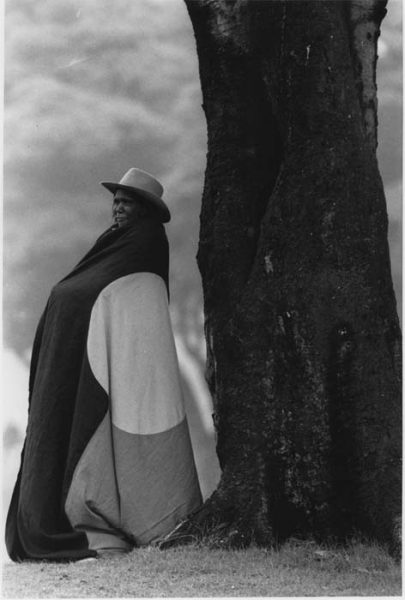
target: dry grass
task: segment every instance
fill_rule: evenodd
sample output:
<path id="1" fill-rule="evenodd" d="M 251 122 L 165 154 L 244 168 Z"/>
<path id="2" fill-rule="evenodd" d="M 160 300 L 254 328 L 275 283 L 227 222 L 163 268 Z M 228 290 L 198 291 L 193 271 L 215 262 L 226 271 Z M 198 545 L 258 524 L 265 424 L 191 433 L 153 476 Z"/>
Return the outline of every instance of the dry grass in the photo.
<path id="1" fill-rule="evenodd" d="M 255 548 L 229 551 L 219 549 L 211 550 L 203 546 L 193 545 L 161 551 L 155 548 L 138 549 L 125 556 L 91 562 L 82 562 L 63 564 L 43 563 L 6 564 L 3 570 L 3 598 L 157 597 L 250 596 L 390 596 L 401 595 L 401 569 L 384 550 L 376 546 L 355 543 L 347 548 L 324 548 L 312 543 L 290 542 L 278 551 Z"/>

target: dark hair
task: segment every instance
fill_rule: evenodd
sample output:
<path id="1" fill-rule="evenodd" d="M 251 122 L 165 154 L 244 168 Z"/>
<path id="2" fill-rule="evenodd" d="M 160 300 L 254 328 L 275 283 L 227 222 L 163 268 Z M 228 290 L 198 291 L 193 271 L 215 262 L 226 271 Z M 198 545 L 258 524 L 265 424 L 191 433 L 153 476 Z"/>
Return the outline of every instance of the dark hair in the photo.
<path id="1" fill-rule="evenodd" d="M 142 218 L 153 218 L 158 219 L 156 212 L 152 206 L 139 194 L 131 193 L 131 197 L 138 202 L 136 212 L 137 217 Z"/>

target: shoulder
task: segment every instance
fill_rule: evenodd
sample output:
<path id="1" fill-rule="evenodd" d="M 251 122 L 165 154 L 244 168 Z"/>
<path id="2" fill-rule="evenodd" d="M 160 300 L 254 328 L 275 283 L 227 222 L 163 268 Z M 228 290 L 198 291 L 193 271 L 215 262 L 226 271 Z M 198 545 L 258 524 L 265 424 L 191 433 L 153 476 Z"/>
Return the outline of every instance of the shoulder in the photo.
<path id="1" fill-rule="evenodd" d="M 125 254 L 129 261 L 131 256 L 138 257 L 142 256 L 153 261 L 164 261 L 168 260 L 169 248 L 168 242 L 165 231 L 164 226 L 160 223 L 150 219 L 143 219 L 133 225 L 127 229 L 122 231 L 122 236 L 119 242 L 119 246 Z"/>
<path id="2" fill-rule="evenodd" d="M 128 228 L 124 235 L 129 239 L 140 242 L 150 242 L 148 243 L 167 241 L 165 229 L 162 223 L 152 219 L 142 219 Z"/>

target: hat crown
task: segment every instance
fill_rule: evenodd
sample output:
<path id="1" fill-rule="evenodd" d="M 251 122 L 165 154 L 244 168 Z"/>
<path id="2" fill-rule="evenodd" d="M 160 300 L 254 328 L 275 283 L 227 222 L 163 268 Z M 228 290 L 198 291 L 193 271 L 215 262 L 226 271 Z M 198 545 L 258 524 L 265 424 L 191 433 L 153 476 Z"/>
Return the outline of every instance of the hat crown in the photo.
<path id="1" fill-rule="evenodd" d="M 163 187 L 155 177 L 148 173 L 140 169 L 136 168 L 130 168 L 124 175 L 119 182 L 119 184 L 128 187 L 132 187 L 149 193 L 157 196 L 161 199 L 163 192 Z"/>

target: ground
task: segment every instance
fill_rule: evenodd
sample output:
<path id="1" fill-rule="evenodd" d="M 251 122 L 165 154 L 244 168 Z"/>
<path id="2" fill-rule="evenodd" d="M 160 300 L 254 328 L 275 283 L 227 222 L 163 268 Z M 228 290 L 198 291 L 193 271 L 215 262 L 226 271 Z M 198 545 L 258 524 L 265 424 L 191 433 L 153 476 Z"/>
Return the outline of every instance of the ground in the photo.
<path id="1" fill-rule="evenodd" d="M 323 547 L 311 542 L 290 541 L 279 550 L 268 550 L 251 547 L 245 550 L 232 550 L 212 549 L 199 545 L 184 546 L 163 551 L 151 547 L 136 550 L 126 556 L 109 559 L 64 564 L 40 563 L 6 564 L 3 568 L 3 598 L 27 598 L 140 597 L 251 596 L 390 596 L 401 595 L 401 567 L 383 549 L 376 546 L 357 543 L 344 548 Z"/>

